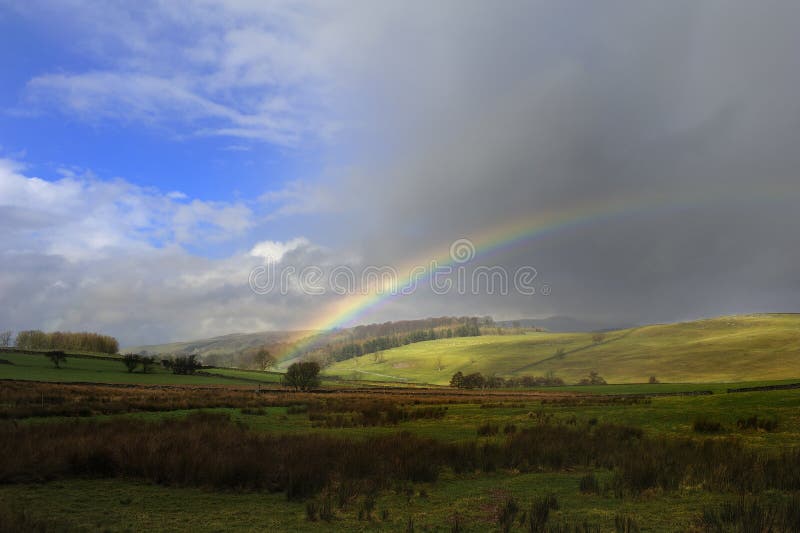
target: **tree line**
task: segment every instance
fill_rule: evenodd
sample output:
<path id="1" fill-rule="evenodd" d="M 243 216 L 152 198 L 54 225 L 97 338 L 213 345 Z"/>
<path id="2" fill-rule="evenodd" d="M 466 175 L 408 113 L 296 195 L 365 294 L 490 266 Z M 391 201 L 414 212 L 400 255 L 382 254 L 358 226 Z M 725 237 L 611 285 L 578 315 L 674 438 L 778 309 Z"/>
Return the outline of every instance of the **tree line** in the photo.
<path id="1" fill-rule="evenodd" d="M 47 333 L 40 330 L 27 330 L 17 333 L 15 344 L 17 348 L 32 350 L 69 350 L 116 354 L 119 349 L 118 341 L 113 337 L 90 332 L 55 332 Z"/>
<path id="2" fill-rule="evenodd" d="M 478 318 L 468 317 L 454 327 L 429 328 L 424 330 L 417 330 L 401 335 L 381 336 L 358 342 L 350 342 L 338 345 L 328 345 L 323 350 L 323 356 L 330 361 L 341 361 L 414 343 L 445 338 L 478 336 L 482 335 Z"/>

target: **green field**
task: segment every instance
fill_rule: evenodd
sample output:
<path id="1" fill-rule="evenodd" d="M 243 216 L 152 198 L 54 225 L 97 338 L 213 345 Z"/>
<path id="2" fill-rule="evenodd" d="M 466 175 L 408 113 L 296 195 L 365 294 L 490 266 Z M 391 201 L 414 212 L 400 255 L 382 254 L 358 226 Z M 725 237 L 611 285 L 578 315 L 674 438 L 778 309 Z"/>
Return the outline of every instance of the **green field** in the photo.
<path id="1" fill-rule="evenodd" d="M 147 374 L 142 373 L 140 367 L 129 373 L 121 361 L 106 355 L 95 357 L 84 353 L 77 357 L 67 353 L 67 362 L 61 364 L 61 368 L 55 368 L 53 364 L 44 354 L 29 354 L 4 351 L 0 350 L 0 358 L 12 364 L 0 364 L 0 379 L 5 379 L 56 382 L 161 385 L 230 385 L 243 387 L 276 386 L 280 384 L 281 373 L 228 368 L 207 368 L 193 375 L 176 375 L 155 364 Z M 322 385 L 332 387 L 350 387 L 352 383 L 337 379 L 321 379 Z M 367 382 L 359 382 L 359 386 L 368 386 Z"/>
<path id="2" fill-rule="evenodd" d="M 417 343 L 336 363 L 325 369 L 324 374 L 355 378 L 360 376 L 375 380 L 406 381 L 446 385 L 454 373 L 460 371 L 465 374 L 474 372 L 505 377 L 529 375 L 544 376 L 550 371 L 568 384 L 575 383 L 595 370 L 610 383 L 646 383 L 651 375 L 667 383 L 717 383 L 800 378 L 800 314 L 723 317 L 677 324 L 655 325 L 605 333 L 602 341 L 596 342 L 591 333 L 557 333 L 535 332 L 522 335 L 469 337 L 437 340 Z"/>
<path id="3" fill-rule="evenodd" d="M 12 364 L 0 364 L 0 379 L 30 380 L 56 382 L 113 383 L 126 384 L 147 384 L 158 385 L 175 384 L 198 385 L 220 385 L 236 383 L 236 376 L 175 375 L 155 365 L 150 373 L 145 374 L 138 370 L 129 374 L 121 362 L 91 357 L 68 357 L 58 370 L 45 355 L 24 354 L 0 351 L 0 358 Z M 238 380 L 242 385 L 248 382 Z"/>
<path id="4" fill-rule="evenodd" d="M 461 521 L 464 531 L 497 531 L 496 507 L 500 498 L 514 498 L 524 509 L 529 502 L 548 493 L 556 496 L 560 505 L 548 522 L 591 523 L 599 526 L 601 531 L 615 531 L 615 516 L 632 516 L 642 531 L 687 531 L 707 508 L 737 499 L 734 494 L 706 490 L 699 486 L 687 486 L 675 492 L 654 491 L 639 497 L 616 497 L 611 493 L 587 494 L 578 490 L 582 476 L 593 472 L 602 483 L 610 483 L 614 473 L 603 468 L 532 472 L 507 471 L 464 473 L 443 472 L 438 481 L 379 491 L 370 518 L 359 517 L 359 499 L 335 511 L 332 521 L 315 523 L 306 519 L 306 503 L 287 500 L 285 494 L 247 491 L 222 491 L 202 488 L 165 486 L 131 479 L 60 479 L 48 482 L 0 485 L 0 504 L 28 511 L 40 520 L 52 519 L 51 530 L 122 531 L 153 529 L 173 531 L 267 530 L 406 531 L 410 521 L 416 531 L 449 531 L 455 521 Z M 330 429 L 314 427 L 305 413 L 292 414 L 284 407 L 268 407 L 256 415 L 234 409 L 215 409 L 255 432 L 270 434 L 318 434 L 360 439 L 404 431 L 445 442 L 468 442 L 476 439 L 476 427 L 490 422 L 502 427 L 512 424 L 521 429 L 537 426 L 542 418 L 551 417 L 549 424 L 562 424 L 574 418 L 577 425 L 612 423 L 639 427 L 652 437 L 681 438 L 703 438 L 691 429 L 693 421 L 701 417 L 722 423 L 721 432 L 708 438 L 735 437 L 756 450 L 793 448 L 800 440 L 800 391 L 792 390 L 688 397 L 665 397 L 628 405 L 553 405 L 526 397 L 500 405 L 478 394 L 463 403 L 449 403 L 444 419 L 407 421 L 397 426 L 359 427 Z M 143 423 L 188 416 L 192 411 L 175 411 L 135 413 L 79 419 L 101 423 L 114 419 L 135 419 Z M 778 429 L 770 432 L 737 429 L 736 420 L 754 415 L 778 420 Z M 40 425 L 67 422 L 62 417 L 25 419 Z M 504 441 L 502 433 L 493 437 L 477 437 L 479 443 Z M 770 493 L 772 500 L 786 498 L 782 493 Z"/>

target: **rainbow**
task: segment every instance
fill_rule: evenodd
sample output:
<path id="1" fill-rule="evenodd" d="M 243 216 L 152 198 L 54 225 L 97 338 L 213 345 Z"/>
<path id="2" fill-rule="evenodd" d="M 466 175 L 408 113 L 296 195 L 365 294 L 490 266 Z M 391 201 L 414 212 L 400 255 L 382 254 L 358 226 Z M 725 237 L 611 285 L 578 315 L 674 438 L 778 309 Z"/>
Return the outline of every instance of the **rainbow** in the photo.
<path id="1" fill-rule="evenodd" d="M 469 242 L 474 248 L 474 256 L 468 260 L 485 259 L 497 253 L 521 246 L 556 233 L 616 219 L 655 214 L 671 214 L 716 204 L 728 205 L 745 201 L 749 204 L 759 200 L 784 201 L 795 198 L 799 190 L 794 186 L 790 191 L 783 187 L 770 190 L 749 191 L 745 195 L 731 190 L 721 193 L 695 195 L 677 201 L 674 195 L 667 197 L 658 195 L 618 197 L 600 201 L 592 200 L 565 208 L 542 210 L 524 216 L 469 236 Z M 411 275 L 416 266 L 430 265 L 433 260 L 440 267 L 462 265 L 465 261 L 452 252 L 449 244 L 416 258 L 396 271 L 401 275 L 395 287 L 371 287 L 369 292 L 345 296 L 320 312 L 307 329 L 322 333 L 338 328 L 349 327 L 361 323 L 366 315 L 395 298 L 401 297 L 404 289 L 413 287 L 415 283 L 428 280 L 432 274 L 428 268 L 423 275 Z M 318 334 L 301 339 L 284 358 L 289 359 L 324 342 L 324 335 Z"/>

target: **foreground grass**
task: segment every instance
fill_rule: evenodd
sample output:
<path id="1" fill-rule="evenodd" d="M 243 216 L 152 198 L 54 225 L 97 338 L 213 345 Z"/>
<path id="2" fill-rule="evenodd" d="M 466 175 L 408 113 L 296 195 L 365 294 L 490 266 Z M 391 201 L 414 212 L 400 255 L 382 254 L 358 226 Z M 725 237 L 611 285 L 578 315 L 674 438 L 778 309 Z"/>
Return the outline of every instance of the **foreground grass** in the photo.
<path id="1" fill-rule="evenodd" d="M 412 494 L 387 490 L 378 496 L 371 519 L 358 519 L 357 504 L 338 512 L 331 522 L 311 522 L 306 520 L 304 503 L 287 501 L 283 494 L 245 493 L 222 493 L 190 488 L 168 488 L 144 483 L 119 480 L 69 480 L 39 484 L 0 486 L 0 504 L 39 511 L 38 516 L 54 517 L 69 529 L 85 531 L 284 531 L 405 531 L 410 520 L 416 531 L 434 530 L 449 531 L 457 516 L 467 531 L 496 530 L 495 515 L 499 497 L 510 495 L 525 508 L 533 498 L 555 493 L 561 508 L 553 513 L 551 521 L 589 522 L 600 525 L 603 531 L 614 531 L 614 516 L 619 513 L 635 515 L 638 523 L 649 531 L 667 531 L 686 530 L 705 506 L 721 501 L 723 497 L 690 490 L 679 494 L 655 495 L 636 501 L 622 500 L 604 496 L 581 494 L 578 489 L 581 472 L 560 474 L 493 474 L 478 476 L 449 477 L 434 484 L 424 484 L 414 487 Z"/>
<path id="2" fill-rule="evenodd" d="M 450 531 L 456 522 L 467 531 L 498 530 L 496 517 L 500 503 L 511 496 L 524 511 L 533 499 L 551 493 L 558 497 L 559 509 L 552 512 L 550 524 L 590 522 L 605 531 L 614 531 L 614 518 L 620 514 L 632 516 L 643 531 L 688 531 L 706 508 L 737 498 L 734 493 L 705 490 L 700 485 L 688 484 L 669 491 L 649 490 L 635 496 L 616 497 L 608 491 L 583 495 L 579 489 L 581 477 L 594 472 L 601 485 L 611 483 L 612 471 L 575 466 L 546 472 L 519 472 L 512 469 L 459 473 L 444 469 L 436 482 L 391 485 L 380 490 L 368 518 L 363 513 L 363 495 L 336 511 L 332 520 L 313 522 L 306 519 L 306 501 L 288 501 L 285 493 L 255 492 L 157 485 L 123 478 L 101 479 L 66 478 L 48 482 L 0 485 L 0 514 L 3 506 L 25 510 L 34 518 L 55 520 L 63 529 L 84 531 L 177 530 L 217 531 L 226 530 L 250 531 L 261 530 L 404 531 L 411 521 L 415 531 Z M 642 428 L 651 438 L 732 438 L 761 453 L 796 447 L 800 439 L 800 390 L 627 399 L 622 404 L 607 396 L 557 394 L 552 397 L 481 395 L 442 397 L 438 401 L 447 408 L 444 418 L 403 421 L 397 425 L 328 428 L 315 426 L 306 412 L 290 406 L 318 403 L 323 412 L 354 412 L 371 402 L 399 402 L 413 410 L 432 400 L 425 395 L 411 396 L 401 390 L 393 393 L 257 394 L 218 389 L 189 389 L 185 392 L 158 391 L 165 396 L 188 394 L 211 401 L 210 395 L 223 394 L 237 401 L 247 401 L 248 408 L 229 407 L 204 410 L 229 415 L 235 424 L 259 433 L 296 436 L 316 434 L 357 440 L 406 432 L 445 443 L 504 443 L 504 427 L 512 425 L 519 431 L 545 424 L 583 427 L 608 423 Z M 197 412 L 196 408 L 82 417 L 40 417 L 19 419 L 15 424 L 85 423 L 130 419 L 144 423 L 183 418 Z M 106 394 L 118 401 L 136 397 L 149 398 L 153 391 L 95 386 L 75 389 L 94 393 L 101 405 Z M 737 428 L 737 420 L 755 415 L 777 420 L 777 430 L 770 432 Z M 721 432 L 710 435 L 696 433 L 691 426 L 698 417 L 721 423 Z M 497 426 L 499 434 L 478 437 L 477 427 L 488 424 Z M 784 501 L 788 493 L 767 490 L 762 496 Z M 9 406 L 15 397 L 4 395 L 1 403 Z M 40 385 L 68 390 L 70 386 Z M 267 405 L 274 400 L 284 405 Z"/>

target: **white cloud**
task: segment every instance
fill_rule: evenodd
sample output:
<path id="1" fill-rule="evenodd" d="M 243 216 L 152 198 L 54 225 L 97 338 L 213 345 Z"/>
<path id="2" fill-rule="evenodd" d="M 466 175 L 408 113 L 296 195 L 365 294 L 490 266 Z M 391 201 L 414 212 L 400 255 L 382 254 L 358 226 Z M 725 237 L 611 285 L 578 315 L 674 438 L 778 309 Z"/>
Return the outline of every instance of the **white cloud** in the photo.
<path id="1" fill-rule="evenodd" d="M 0 158 L 0 221 L 5 229 L 0 239 L 5 250 L 56 254 L 72 260 L 115 254 L 121 250 L 146 249 L 173 245 L 184 245 L 223 240 L 240 236 L 253 226 L 255 216 L 251 209 L 242 203 L 183 201 L 185 197 L 141 187 L 120 179 L 106 181 L 90 176 L 79 176 L 73 173 L 54 181 L 23 175 L 24 166 L 14 161 Z"/>
<path id="2" fill-rule="evenodd" d="M 0 297 L 13 305 L 0 306 L 0 325 L 13 329 L 90 329 L 115 335 L 126 345 L 220 335 L 234 331 L 259 331 L 302 326 L 310 303 L 299 293 L 258 296 L 248 286 L 250 271 L 268 258 L 300 265 L 304 262 L 325 263 L 336 262 L 328 250 L 315 246 L 303 236 L 287 240 L 261 240 L 248 251 L 234 251 L 222 257 L 212 258 L 190 252 L 190 246 L 218 239 L 248 240 L 258 214 L 242 203 L 208 202 L 140 187 L 119 179 L 105 182 L 89 174 L 67 173 L 67 177 L 50 181 L 27 175 L 24 164 L 0 158 Z"/>
<path id="3" fill-rule="evenodd" d="M 233 103 L 224 104 L 202 95 L 193 85 L 203 85 L 199 80 L 158 77 L 138 72 L 87 72 L 74 74 L 49 74 L 33 78 L 27 85 L 29 104 L 51 103 L 90 122 L 111 119 L 123 122 L 137 121 L 168 128 L 173 125 L 182 129 L 188 127 L 196 135 L 228 136 L 265 141 L 283 145 L 295 145 L 304 128 L 291 115 L 291 110 L 262 106 L 257 109 L 246 109 Z M 209 120 L 214 123 L 211 127 L 201 125 Z"/>
<path id="4" fill-rule="evenodd" d="M 263 258 L 266 261 L 270 261 L 275 263 L 279 263 L 287 253 L 298 249 L 309 247 L 311 244 L 309 240 L 303 237 L 298 237 L 285 242 L 265 240 L 258 243 L 250 250 L 250 255 Z"/>

